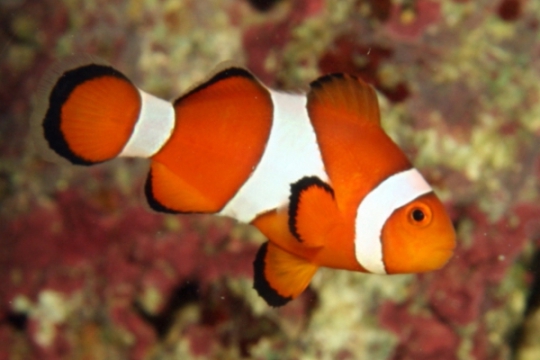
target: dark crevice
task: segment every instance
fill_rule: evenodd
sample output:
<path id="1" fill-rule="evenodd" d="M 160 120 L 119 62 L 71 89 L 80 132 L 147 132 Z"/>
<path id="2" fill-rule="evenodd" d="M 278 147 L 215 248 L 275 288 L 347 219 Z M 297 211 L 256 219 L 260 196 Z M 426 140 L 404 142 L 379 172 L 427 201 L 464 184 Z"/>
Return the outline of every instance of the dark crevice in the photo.
<path id="1" fill-rule="evenodd" d="M 28 320 L 28 316 L 26 314 L 22 313 L 9 313 L 6 318 L 7 323 L 13 328 L 20 331 L 25 331 L 27 327 Z"/>
<path id="2" fill-rule="evenodd" d="M 252 7 L 261 12 L 269 11 L 269 10 L 275 6 L 275 4 L 279 2 L 281 0 L 248 0 Z"/>
<path id="3" fill-rule="evenodd" d="M 510 22 L 515 21 L 519 19 L 522 13 L 522 4 L 520 0 L 503 0 L 499 5 L 497 12 L 500 18 L 505 21 Z"/>
<path id="4" fill-rule="evenodd" d="M 533 281 L 531 285 L 526 304 L 525 313 L 525 318 L 535 312 L 540 306 L 540 249 L 537 249 L 534 255 L 530 265 L 530 271 L 533 277 Z"/>
<path id="5" fill-rule="evenodd" d="M 220 343 L 226 347 L 234 347 L 239 349 L 241 358 L 251 358 L 250 349 L 263 338 L 273 336 L 279 333 L 279 328 L 275 321 L 265 316 L 259 316 L 253 313 L 252 309 L 245 299 L 233 293 L 223 284 L 217 283 L 209 287 L 205 294 L 204 299 L 201 303 L 201 324 L 212 328 L 216 330 L 216 335 L 220 339 Z"/>
<path id="6" fill-rule="evenodd" d="M 163 339 L 169 331 L 175 320 L 175 314 L 178 310 L 187 305 L 198 301 L 200 297 L 200 287 L 198 281 L 186 281 L 172 292 L 168 302 L 164 309 L 161 313 L 156 315 L 150 314 L 137 302 L 134 303 L 134 308 L 141 317 L 154 328 L 159 339 Z"/>
<path id="7" fill-rule="evenodd" d="M 509 344 L 511 351 L 511 359 L 516 359 L 520 348 L 522 346 L 527 335 L 527 327 L 528 319 L 540 309 L 540 249 L 537 249 L 533 257 L 529 267 L 529 271 L 533 278 L 529 291 L 527 299 L 522 322 L 509 337 Z"/>

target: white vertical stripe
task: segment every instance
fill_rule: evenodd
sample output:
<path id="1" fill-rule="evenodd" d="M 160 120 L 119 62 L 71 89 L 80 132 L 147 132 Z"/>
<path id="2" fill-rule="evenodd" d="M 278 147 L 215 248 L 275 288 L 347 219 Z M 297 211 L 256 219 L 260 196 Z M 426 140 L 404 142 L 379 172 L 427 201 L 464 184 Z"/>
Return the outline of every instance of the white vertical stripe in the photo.
<path id="1" fill-rule="evenodd" d="M 385 180 L 369 193 L 360 204 L 357 212 L 355 224 L 355 252 L 356 258 L 360 265 L 372 273 L 381 274 L 386 274 L 382 250 L 381 234 L 383 227 L 387 220 L 395 210 L 407 204 L 422 195 L 432 191 L 432 189 L 417 170 L 413 168 L 393 175 Z"/>
<path id="2" fill-rule="evenodd" d="M 274 110 L 273 115 L 273 122 L 269 138 L 261 160 L 250 177 L 223 209 L 219 214 L 232 217 L 242 222 L 250 222 L 259 214 L 282 206 L 288 203 L 290 192 L 290 185 L 305 176 L 316 176 L 325 181 L 329 180 L 324 167 L 314 131 L 310 122 L 306 106 L 307 100 L 305 95 L 288 94 L 269 90 L 273 101 Z"/>
<path id="3" fill-rule="evenodd" d="M 119 156 L 130 157 L 150 157 L 160 150 L 171 135 L 175 124 L 175 115 L 173 106 L 170 102 L 160 99 L 139 89 L 141 97 L 141 108 L 139 116 L 131 136 Z"/>

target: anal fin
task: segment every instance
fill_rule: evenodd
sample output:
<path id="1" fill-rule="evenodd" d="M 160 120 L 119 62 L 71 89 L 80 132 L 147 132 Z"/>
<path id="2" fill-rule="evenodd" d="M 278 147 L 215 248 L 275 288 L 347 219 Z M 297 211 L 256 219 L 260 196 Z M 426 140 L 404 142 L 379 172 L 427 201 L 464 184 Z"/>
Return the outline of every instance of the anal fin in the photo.
<path id="1" fill-rule="evenodd" d="M 277 307 L 284 305 L 302 293 L 307 287 L 319 266 L 286 251 L 271 242 L 267 242 L 262 245 L 257 254 L 254 264 L 254 287 L 258 293 L 270 306 Z"/>

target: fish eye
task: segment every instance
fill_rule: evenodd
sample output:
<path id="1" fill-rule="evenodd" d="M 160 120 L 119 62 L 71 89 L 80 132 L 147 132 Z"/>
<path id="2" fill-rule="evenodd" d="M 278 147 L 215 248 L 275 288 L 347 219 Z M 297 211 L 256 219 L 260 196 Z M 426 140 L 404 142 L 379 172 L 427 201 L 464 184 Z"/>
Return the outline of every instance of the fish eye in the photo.
<path id="1" fill-rule="evenodd" d="M 417 203 L 412 204 L 408 210 L 408 221 L 413 225 L 423 227 L 429 225 L 432 219 L 432 213 L 430 208 L 426 205 L 422 203 L 417 202 Z"/>
<path id="2" fill-rule="evenodd" d="M 413 220 L 417 222 L 421 222 L 425 217 L 425 216 L 424 212 L 420 209 L 414 209 L 412 213 L 412 216 Z"/>

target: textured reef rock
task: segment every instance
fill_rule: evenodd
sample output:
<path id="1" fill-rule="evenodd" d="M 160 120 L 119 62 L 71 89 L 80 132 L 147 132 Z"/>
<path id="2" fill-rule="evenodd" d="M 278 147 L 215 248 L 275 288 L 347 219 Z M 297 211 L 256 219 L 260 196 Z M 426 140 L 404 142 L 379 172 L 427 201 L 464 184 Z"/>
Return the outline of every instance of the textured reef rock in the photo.
<path id="1" fill-rule="evenodd" d="M 170 315 L 168 307 L 174 292 L 182 292 L 189 296 L 181 296 L 180 301 L 194 300 L 199 297 L 204 298 L 210 284 L 224 277 L 250 277 L 251 263 L 256 251 L 256 245 L 241 244 L 239 240 L 224 236 L 231 231 L 231 223 L 220 221 L 208 223 L 208 219 L 189 218 L 169 219 L 159 215 L 148 214 L 148 210 L 141 207 L 124 207 L 121 212 L 112 209 L 110 202 L 114 202 L 114 208 L 127 201 L 111 193 L 112 198 L 101 203 L 74 190 L 67 190 L 56 195 L 54 204 L 34 209 L 30 214 L 16 218 L 4 229 L 3 234 L 9 241 L 5 242 L 3 251 L 11 254 L 2 264 L 9 270 L 1 273 L 3 308 L 6 322 L 27 332 L 32 345 L 41 353 L 61 355 L 77 349 L 85 340 L 88 323 L 103 318 L 107 319 L 104 331 L 109 327 L 119 346 L 133 346 L 130 352 L 134 358 L 147 353 L 150 345 L 156 342 L 156 334 L 167 330 L 171 326 L 164 317 Z M 181 237 L 174 234 L 171 229 L 181 229 Z M 66 339 L 70 332 L 77 334 L 74 339 Z"/>
<path id="2" fill-rule="evenodd" d="M 540 199 L 539 192 L 540 164 L 540 38 L 538 34 L 540 4 L 525 0 L 417 0 L 409 1 L 349 0 L 253 1 L 241 0 L 89 1 L 0 1 L 0 176 L 0 359 L 130 358 L 137 359 L 217 358 L 286 359 L 538 359 L 540 351 Z M 171 99 L 208 74 L 221 60 L 243 63 L 270 86 L 289 91 L 301 89 L 321 73 L 343 71 L 360 75 L 380 91 L 384 126 L 426 176 L 444 200 L 456 226 L 459 244 L 453 260 L 441 271 L 420 275 L 374 276 L 322 269 L 302 297 L 279 309 L 270 309 L 252 290 L 252 261 L 262 238 L 256 231 L 219 217 L 160 215 L 145 208 L 141 190 L 147 169 L 144 161 L 119 160 L 90 169 L 47 163 L 38 156 L 28 136 L 31 96 L 41 75 L 54 58 L 82 52 L 99 55 L 121 69 L 146 91 Z"/>

